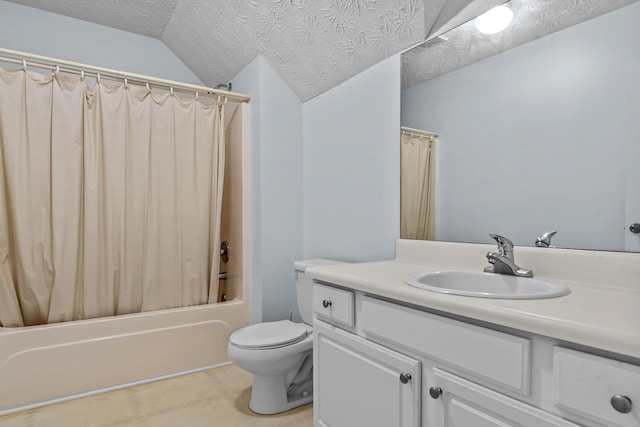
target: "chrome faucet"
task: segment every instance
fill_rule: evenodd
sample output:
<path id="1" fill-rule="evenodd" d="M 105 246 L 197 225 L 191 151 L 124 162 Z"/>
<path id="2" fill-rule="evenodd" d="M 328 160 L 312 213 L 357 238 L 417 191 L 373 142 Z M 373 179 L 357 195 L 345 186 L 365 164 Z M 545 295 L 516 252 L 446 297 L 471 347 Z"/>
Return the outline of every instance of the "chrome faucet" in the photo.
<path id="1" fill-rule="evenodd" d="M 533 277 L 533 271 L 521 268 L 515 264 L 513 250 L 513 243 L 508 239 L 502 236 L 495 234 L 490 234 L 491 237 L 496 240 L 498 247 L 498 252 L 491 252 L 487 253 L 487 261 L 493 265 L 488 266 L 483 270 L 486 272 L 511 275 L 525 277 Z"/>
<path id="2" fill-rule="evenodd" d="M 547 232 L 546 232 L 536 238 L 535 245 L 537 247 L 550 247 L 551 243 L 551 238 L 558 232 L 555 230 Z"/>

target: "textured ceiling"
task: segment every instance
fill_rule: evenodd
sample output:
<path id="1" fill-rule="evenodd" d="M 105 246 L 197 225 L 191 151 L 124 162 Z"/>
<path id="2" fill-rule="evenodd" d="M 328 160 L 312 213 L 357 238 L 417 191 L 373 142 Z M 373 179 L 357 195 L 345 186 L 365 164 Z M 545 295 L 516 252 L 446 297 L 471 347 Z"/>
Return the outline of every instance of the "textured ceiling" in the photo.
<path id="1" fill-rule="evenodd" d="M 325 91 L 378 62 L 426 39 L 424 0 L 140 0 L 58 0 L 54 1 L 32 0 L 9 0 L 13 2 L 160 39 L 208 86 L 228 81 L 258 55 L 264 56 L 303 101 Z"/>
<path id="2" fill-rule="evenodd" d="M 322 93 L 384 59 L 413 46 L 445 28 L 452 28 L 504 0 L 100 0 L 8 0 L 16 3 L 151 37 L 160 39 L 206 84 L 211 86 L 231 80 L 239 71 L 258 55 L 262 54 L 303 101 Z M 492 37 L 482 37 L 468 23 L 446 33 L 447 42 L 436 39 L 403 55 L 403 86 L 415 84 L 550 33 L 638 0 L 512 0 L 512 7 L 516 13 L 513 23 L 504 32 Z"/>
<path id="3" fill-rule="evenodd" d="M 7 0 L 11 2 L 44 10 L 55 13 L 139 34 L 156 38 L 160 38 L 164 31 L 179 0 L 104 0 L 100 1 L 74 0 Z"/>
<path id="4" fill-rule="evenodd" d="M 435 38 L 403 54 L 402 59 L 402 84 L 403 88 L 417 84 L 515 47 L 525 43 L 635 2 L 640 0 L 512 0 L 508 3 L 514 13 L 513 22 L 503 31 L 493 35 L 486 35 L 477 31 L 472 20 L 444 34 L 442 38 Z"/>
<path id="5" fill-rule="evenodd" d="M 258 54 L 263 55 L 303 100 L 322 92 L 364 69 L 424 39 L 424 12 L 422 0 L 353 0 L 349 1 L 327 0 L 322 1 L 286 0 L 275 1 L 192 0 L 180 1 L 162 38 L 166 45 L 200 76 L 210 77 L 207 83 L 218 81 L 229 79 Z"/>

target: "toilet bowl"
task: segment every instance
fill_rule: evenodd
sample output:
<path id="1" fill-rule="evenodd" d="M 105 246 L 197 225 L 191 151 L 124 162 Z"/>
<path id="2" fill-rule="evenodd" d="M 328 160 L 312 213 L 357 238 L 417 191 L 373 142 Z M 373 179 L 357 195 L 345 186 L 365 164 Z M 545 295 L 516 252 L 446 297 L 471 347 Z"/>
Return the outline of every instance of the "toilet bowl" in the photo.
<path id="1" fill-rule="evenodd" d="M 313 332 L 312 326 L 312 280 L 304 275 L 306 267 L 333 264 L 340 262 L 320 259 L 294 262 L 296 273 L 296 291 L 299 310 L 304 323 L 297 323 L 287 320 L 260 323 L 244 327 L 232 333 L 229 338 L 228 349 L 229 357 L 234 360 L 239 367 L 253 374 L 253 383 L 249 406 L 252 411 L 261 414 L 273 414 L 283 412 L 313 401 L 312 360 Z"/>
<path id="2" fill-rule="evenodd" d="M 263 323 L 239 330 L 230 337 L 228 349 L 229 356 L 242 368 L 254 374 L 252 390 L 249 406 L 254 412 L 262 414 L 272 414 L 282 412 L 312 401 L 312 347 L 313 341 L 312 328 L 304 323 L 299 324 L 286 320 Z M 249 343 L 253 340 L 248 336 L 253 336 L 265 347 L 258 347 Z"/>

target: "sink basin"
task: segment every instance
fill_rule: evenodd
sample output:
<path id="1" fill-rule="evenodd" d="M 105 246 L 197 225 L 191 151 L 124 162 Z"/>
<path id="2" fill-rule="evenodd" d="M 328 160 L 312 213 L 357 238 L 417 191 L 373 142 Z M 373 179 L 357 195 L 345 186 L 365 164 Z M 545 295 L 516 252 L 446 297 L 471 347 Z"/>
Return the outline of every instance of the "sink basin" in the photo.
<path id="1" fill-rule="evenodd" d="M 559 297 L 571 293 L 570 288 L 565 284 L 523 277 L 491 273 L 456 271 L 438 271 L 436 272 L 416 272 L 405 277 L 404 282 L 409 285 L 431 291 L 456 295 L 486 298 L 509 299 L 539 299 Z"/>

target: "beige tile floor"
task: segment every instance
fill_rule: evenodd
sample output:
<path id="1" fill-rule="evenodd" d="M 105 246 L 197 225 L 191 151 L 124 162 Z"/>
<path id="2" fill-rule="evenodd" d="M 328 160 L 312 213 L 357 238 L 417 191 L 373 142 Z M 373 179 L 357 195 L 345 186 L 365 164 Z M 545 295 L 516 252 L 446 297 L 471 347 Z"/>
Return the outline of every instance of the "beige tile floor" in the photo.
<path id="1" fill-rule="evenodd" d="M 234 365 L 228 365 L 223 367 L 69 401 L 0 417 L 0 427 L 118 427 L 122 426 L 145 427 L 201 427 L 309 427 L 313 425 L 313 412 L 311 403 L 281 414 L 266 416 L 256 415 L 248 409 L 251 387 L 251 375 Z"/>

